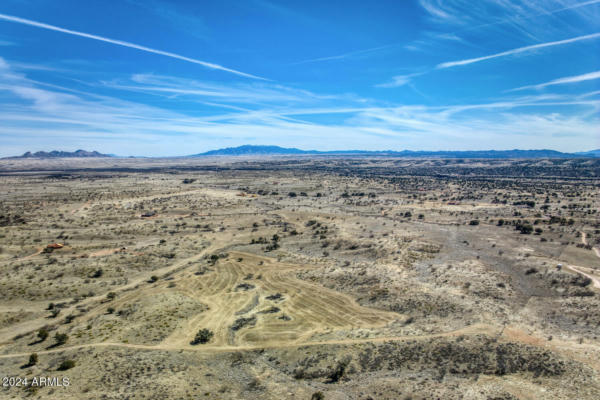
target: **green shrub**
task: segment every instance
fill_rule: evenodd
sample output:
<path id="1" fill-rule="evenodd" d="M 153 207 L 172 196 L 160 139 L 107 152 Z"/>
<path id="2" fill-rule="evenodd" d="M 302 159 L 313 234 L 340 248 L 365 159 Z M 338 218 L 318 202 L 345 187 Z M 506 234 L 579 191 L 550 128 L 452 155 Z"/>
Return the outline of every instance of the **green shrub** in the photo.
<path id="1" fill-rule="evenodd" d="M 195 345 L 200 344 L 204 344 L 210 341 L 213 336 L 213 332 L 205 328 L 200 330 L 199 330 L 194 339 L 190 343 L 190 344 Z"/>
<path id="2" fill-rule="evenodd" d="M 55 334 L 56 346 L 65 344 L 68 340 L 68 335 L 63 333 L 57 333 Z"/>
<path id="3" fill-rule="evenodd" d="M 59 365 L 58 370 L 60 371 L 64 371 L 72 368 L 75 367 L 75 361 L 73 360 L 65 360 Z"/>
<path id="4" fill-rule="evenodd" d="M 45 341 L 49 335 L 48 331 L 44 328 L 42 328 L 38 331 L 37 336 L 41 342 Z"/>

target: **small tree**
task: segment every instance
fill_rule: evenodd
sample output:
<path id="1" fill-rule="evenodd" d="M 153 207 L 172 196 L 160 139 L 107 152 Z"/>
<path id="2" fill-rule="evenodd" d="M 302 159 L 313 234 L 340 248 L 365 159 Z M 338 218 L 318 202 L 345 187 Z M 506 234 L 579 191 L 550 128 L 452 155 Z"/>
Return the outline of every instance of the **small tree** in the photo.
<path id="1" fill-rule="evenodd" d="M 199 330 L 195 337 L 193 341 L 190 342 L 190 344 L 195 345 L 200 344 L 204 344 L 210 341 L 213 336 L 213 332 L 205 328 L 200 330 Z"/>
<path id="2" fill-rule="evenodd" d="M 29 357 L 28 365 L 31 366 L 32 366 L 36 365 L 38 361 L 38 357 L 37 353 L 32 353 Z"/>
<path id="3" fill-rule="evenodd" d="M 55 337 L 56 343 L 57 346 L 65 344 L 68 340 L 68 335 L 63 333 L 56 333 Z"/>
<path id="4" fill-rule="evenodd" d="M 75 361 L 73 360 L 65 360 L 59 365 L 58 370 L 61 371 L 67 370 L 72 368 L 75 367 Z"/>
<path id="5" fill-rule="evenodd" d="M 37 336 L 41 342 L 45 341 L 49 335 L 48 331 L 44 328 L 42 328 L 38 331 Z"/>
<path id="6" fill-rule="evenodd" d="M 522 225 L 519 230 L 520 230 L 521 234 L 531 234 L 533 231 L 533 227 L 530 225 Z"/>
<path id="7" fill-rule="evenodd" d="M 350 361 L 351 360 L 346 358 L 338 362 L 335 368 L 330 374 L 328 377 L 328 383 L 335 383 L 339 381 L 343 376 Z"/>

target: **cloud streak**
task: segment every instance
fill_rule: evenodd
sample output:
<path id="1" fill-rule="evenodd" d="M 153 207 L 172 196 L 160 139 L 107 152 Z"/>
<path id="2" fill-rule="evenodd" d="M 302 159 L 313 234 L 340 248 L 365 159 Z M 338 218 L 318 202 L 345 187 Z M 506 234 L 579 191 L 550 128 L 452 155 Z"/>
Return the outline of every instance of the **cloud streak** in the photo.
<path id="1" fill-rule="evenodd" d="M 390 48 L 397 45 L 385 45 L 372 48 L 350 52 L 338 55 L 317 58 L 296 62 L 289 65 L 297 65 L 316 62 L 336 60 L 350 58 L 356 56 L 367 54 L 371 53 Z"/>
<path id="2" fill-rule="evenodd" d="M 310 91 L 266 82 L 234 83 L 226 84 L 150 74 L 134 74 L 129 81 L 122 82 L 117 80 L 102 82 L 102 85 L 113 89 L 134 91 L 163 96 L 174 96 L 183 100 L 199 100 L 203 103 L 208 100 L 213 101 L 226 102 L 230 105 L 239 104 L 251 105 L 255 107 L 262 105 L 275 105 L 282 106 L 288 104 L 311 104 L 329 101 L 356 101 L 354 97 L 349 95 L 343 96 L 337 96 L 317 94 Z"/>
<path id="3" fill-rule="evenodd" d="M 393 88 L 403 86 L 409 83 L 412 77 L 424 75 L 436 70 L 445 69 L 468 65 L 489 60 L 537 50 L 550 47 L 562 45 L 600 38 L 600 33 L 595 33 L 562 40 L 549 42 L 517 48 L 502 52 L 486 56 L 479 57 L 455 61 L 444 62 L 436 65 L 434 68 L 418 73 L 394 76 L 391 81 L 375 85 L 375 87 L 388 88 Z M 512 90 L 517 90 L 535 87 L 538 85 L 533 85 Z M 559 82 L 555 83 L 548 83 L 548 85 L 552 84 L 569 83 L 571 82 Z"/>
<path id="4" fill-rule="evenodd" d="M 411 78 L 425 74 L 427 72 L 422 72 L 424 73 L 415 73 L 403 75 L 398 75 L 393 77 L 391 81 L 384 83 L 375 85 L 375 87 L 386 88 L 391 88 L 400 87 L 408 84 L 411 82 Z"/>
<path id="5" fill-rule="evenodd" d="M 31 20 L 4 14 L 0 14 L 0 20 L 3 20 L 54 31 L 95 40 L 135 49 L 146 52 L 164 56 L 200 65 L 207 68 L 231 73 L 243 77 L 262 80 L 268 80 L 268 79 L 257 76 L 236 70 L 224 67 L 220 65 L 199 60 L 187 57 L 173 53 L 155 49 L 124 41 L 112 39 L 100 36 L 72 30 Z"/>
<path id="6" fill-rule="evenodd" d="M 600 79 L 600 71 L 596 71 L 580 75 L 565 77 L 557 79 L 541 84 L 524 86 L 517 88 L 509 90 L 509 91 L 517 91 L 529 89 L 541 89 L 548 86 L 559 85 L 563 84 L 576 83 L 591 80 Z"/>
<path id="7" fill-rule="evenodd" d="M 595 33 L 593 34 L 585 35 L 563 40 L 543 43 L 517 48 L 510 50 L 486 56 L 442 63 L 437 65 L 435 69 L 443 69 L 467 65 L 483 61 L 527 52 L 539 49 L 550 47 L 593 39 L 600 38 L 600 33 Z"/>
<path id="8" fill-rule="evenodd" d="M 579 24 L 584 23 L 596 26 L 593 13 L 587 13 L 577 9 L 598 4 L 600 0 L 590 0 L 579 3 L 566 5 L 560 1 L 545 1 L 539 0 L 534 2 L 527 0 L 482 0 L 475 2 L 466 2 L 462 0 L 419 0 L 420 4 L 430 15 L 435 22 L 446 24 L 462 26 L 461 32 L 477 30 L 484 28 L 499 29 L 503 26 L 507 28 L 512 28 L 533 39 L 552 31 L 557 32 L 562 32 L 555 24 L 540 23 L 530 24 L 529 20 L 541 17 L 547 17 L 570 10 L 579 20 Z M 490 9 L 495 11 L 494 17 L 490 20 Z M 563 6 L 558 8 L 551 8 L 558 4 Z"/>

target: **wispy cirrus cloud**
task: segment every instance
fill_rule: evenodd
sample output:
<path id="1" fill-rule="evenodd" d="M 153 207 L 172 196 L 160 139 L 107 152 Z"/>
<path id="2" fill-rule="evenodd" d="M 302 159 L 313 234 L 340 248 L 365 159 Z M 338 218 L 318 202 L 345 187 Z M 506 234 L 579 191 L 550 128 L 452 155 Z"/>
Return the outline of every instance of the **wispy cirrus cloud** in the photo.
<path id="1" fill-rule="evenodd" d="M 336 55 L 317 58 L 305 60 L 292 63 L 289 65 L 297 65 L 317 62 L 337 60 L 353 58 L 366 55 L 395 47 L 398 45 L 392 44 L 390 45 L 386 45 L 360 50 L 345 53 Z"/>
<path id="2" fill-rule="evenodd" d="M 267 82 L 238 83 L 240 82 L 221 83 L 201 81 L 171 76 L 166 76 L 150 74 L 135 74 L 128 80 L 102 82 L 102 85 L 114 89 L 142 92 L 150 94 L 176 96 L 181 99 L 201 100 L 204 104 L 207 101 L 222 101 L 231 104 L 243 104 L 255 106 L 316 103 L 331 101 L 359 101 L 359 99 L 350 95 L 342 96 L 317 94 L 310 91 Z"/>
<path id="3" fill-rule="evenodd" d="M 445 25 L 452 25 L 459 28 L 460 32 L 485 29 L 501 30 L 505 33 L 517 33 L 521 36 L 528 37 L 533 40 L 538 40 L 549 33 L 562 32 L 573 27 L 579 28 L 584 24 L 594 25 L 596 17 L 591 13 L 584 11 L 586 7 L 600 4 L 600 0 L 591 0 L 574 3 L 561 0 L 541 0 L 537 1 L 521 0 L 480 0 L 476 2 L 466 2 L 462 0 L 419 0 L 420 5 L 427 11 L 435 23 Z M 568 12 L 577 17 L 579 21 L 578 25 L 570 26 L 563 21 L 552 20 L 553 24 L 537 24 L 531 23 L 531 19 L 542 18 L 551 18 L 557 14 L 563 14 Z"/>
<path id="4" fill-rule="evenodd" d="M 268 79 L 229 68 L 216 64 L 200 60 L 165 51 L 155 49 L 125 41 L 112 39 L 96 35 L 68 29 L 31 20 L 4 14 L 0 14 L 0 20 L 3 20 L 49 30 L 109 43 L 120 46 L 131 48 L 149 53 L 160 55 L 192 63 L 197 64 L 210 69 L 223 71 L 248 78 L 263 80 Z"/>
<path id="5" fill-rule="evenodd" d="M 392 77 L 391 81 L 375 85 L 375 87 L 386 88 L 391 88 L 400 87 L 406 85 L 410 83 L 412 78 L 418 76 L 423 75 L 428 72 L 423 72 L 421 73 L 416 73 L 401 75 L 397 75 Z"/>
<path id="6" fill-rule="evenodd" d="M 434 17 L 439 19 L 446 20 L 454 20 L 456 19 L 453 13 L 449 12 L 443 8 L 442 4 L 437 1 L 427 0 L 419 0 L 419 4 L 428 12 Z"/>
<path id="7" fill-rule="evenodd" d="M 524 148 L 537 148 L 541 140 L 549 146 L 569 150 L 585 150 L 592 139 L 599 122 L 597 112 L 600 101 L 592 98 L 575 99 L 570 96 L 548 94 L 529 96 L 509 97 L 492 102 L 438 106 L 365 104 L 364 98 L 341 104 L 342 98 L 269 85 L 261 102 L 251 103 L 249 96 L 257 88 L 206 84 L 211 93 L 177 93 L 208 103 L 213 99 L 220 100 L 214 105 L 225 107 L 226 111 L 200 116 L 193 112 L 176 111 L 118 98 L 42 84 L 28 78 L 22 71 L 14 69 L 0 58 L 0 139 L 3 144 L 0 155 L 11 155 L 29 150 L 32 143 L 46 149 L 60 143 L 117 154 L 180 155 L 241 143 L 263 144 L 275 142 L 284 146 L 304 147 L 309 142 L 311 147 L 323 149 L 365 148 L 372 149 L 409 149 L 418 150 L 504 148 L 517 142 Z M 146 87 L 146 94 L 163 93 L 154 89 L 177 91 L 186 87 L 191 90 L 203 87 L 204 83 L 174 77 L 140 74 L 132 77 L 130 82 Z M 577 107 L 586 112 L 572 114 L 558 112 L 560 106 Z M 323 115 L 336 115 L 335 122 L 323 122 Z M 246 102 L 244 107 L 237 106 L 237 102 Z M 280 99 L 291 95 L 287 102 Z"/>
<path id="8" fill-rule="evenodd" d="M 529 52 L 540 49 L 588 40 L 600 38 L 600 33 L 595 33 L 593 34 L 585 35 L 563 40 L 541 43 L 533 45 L 521 47 L 485 56 L 441 63 L 436 66 L 437 69 L 443 69 L 472 64 L 487 60 L 509 56 L 517 54 Z"/>
<path id="9" fill-rule="evenodd" d="M 209 35 L 210 30 L 205 19 L 192 9 L 192 7 L 182 5 L 172 2 L 166 2 L 162 0 L 125 0 L 129 3 L 139 8 L 142 8 L 153 14 L 159 18 L 168 22 L 173 28 L 184 32 L 198 39 L 207 40 Z"/>
<path id="10" fill-rule="evenodd" d="M 509 90 L 509 92 L 530 89 L 541 89 L 550 86 L 566 84 L 573 83 L 577 83 L 591 80 L 600 79 L 600 71 L 595 71 L 588 73 L 579 75 L 560 78 L 547 82 L 539 84 L 533 85 L 529 85 L 516 88 Z"/>
<path id="11" fill-rule="evenodd" d="M 600 33 L 593 33 L 595 34 L 584 35 L 572 38 L 556 41 L 536 44 L 517 48 L 489 55 L 479 57 L 440 63 L 433 68 L 421 72 L 394 76 L 391 81 L 375 85 L 376 87 L 389 88 L 399 87 L 408 84 L 413 77 L 427 74 L 435 70 L 445 69 L 468 65 L 484 61 L 530 52 L 541 49 L 589 40 L 600 38 Z"/>

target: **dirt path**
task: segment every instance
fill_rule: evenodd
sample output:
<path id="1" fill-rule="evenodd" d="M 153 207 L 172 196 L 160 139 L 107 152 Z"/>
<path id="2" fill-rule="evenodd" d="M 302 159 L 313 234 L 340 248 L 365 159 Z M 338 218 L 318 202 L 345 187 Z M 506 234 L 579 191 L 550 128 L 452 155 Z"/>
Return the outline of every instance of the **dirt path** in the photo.
<path id="1" fill-rule="evenodd" d="M 441 337 L 446 337 L 464 335 L 470 335 L 487 334 L 492 335 L 500 333 L 502 328 L 484 324 L 477 323 L 466 327 L 455 330 L 433 334 L 367 338 L 346 339 L 304 342 L 281 343 L 270 345 L 247 345 L 237 346 L 225 345 L 221 346 L 209 345 L 202 345 L 194 346 L 190 345 L 182 346 L 171 345 L 164 343 L 156 345 L 149 345 L 107 342 L 85 344 L 69 346 L 49 350 L 37 351 L 38 355 L 58 353 L 86 348 L 105 347 L 114 347 L 144 350 L 183 351 L 194 351 L 207 353 L 245 351 L 261 349 L 271 349 L 310 346 L 325 345 L 344 345 L 366 343 L 378 343 L 392 341 L 425 340 Z M 32 352 L 24 352 L 0 355 L 0 358 L 6 358 L 25 357 L 29 356 Z"/>
<path id="2" fill-rule="evenodd" d="M 89 253 L 87 257 L 99 257 L 111 255 L 120 251 L 122 249 L 119 247 L 115 248 L 104 249 Z"/>
<path id="3" fill-rule="evenodd" d="M 588 245 L 587 240 L 586 233 L 582 231 L 580 231 L 581 235 L 582 244 L 586 245 L 586 246 Z M 600 250 L 596 247 L 592 247 L 592 249 L 594 252 L 596 256 L 600 258 Z"/>
<path id="4" fill-rule="evenodd" d="M 569 265 L 568 268 L 592 280 L 593 286 L 596 288 L 600 289 L 600 278 L 590 274 L 583 271 L 584 268 L 588 270 L 589 273 L 590 268 L 587 268 L 579 266 Z"/>
<path id="5" fill-rule="evenodd" d="M 42 252 L 44 248 L 42 247 L 41 247 L 34 253 L 24 257 L 20 258 L 14 261 L 24 261 L 29 259 L 42 253 Z"/>
<path id="6" fill-rule="evenodd" d="M 71 211 L 71 214 L 74 214 L 80 211 L 86 207 L 89 207 L 93 201 L 89 200 L 80 206 L 76 208 Z"/>

